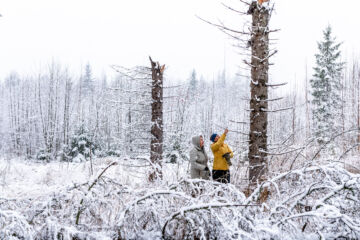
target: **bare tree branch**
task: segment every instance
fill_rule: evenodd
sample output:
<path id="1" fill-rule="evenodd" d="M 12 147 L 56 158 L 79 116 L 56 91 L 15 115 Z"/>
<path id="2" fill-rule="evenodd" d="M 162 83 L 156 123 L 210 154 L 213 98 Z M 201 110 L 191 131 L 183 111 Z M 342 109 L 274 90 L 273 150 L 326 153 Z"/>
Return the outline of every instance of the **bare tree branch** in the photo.
<path id="1" fill-rule="evenodd" d="M 238 31 L 228 28 L 222 25 L 216 24 L 206 20 L 198 16 L 196 16 L 196 17 L 205 22 L 209 24 L 224 30 L 240 34 L 249 35 L 251 34 L 247 32 Z"/>

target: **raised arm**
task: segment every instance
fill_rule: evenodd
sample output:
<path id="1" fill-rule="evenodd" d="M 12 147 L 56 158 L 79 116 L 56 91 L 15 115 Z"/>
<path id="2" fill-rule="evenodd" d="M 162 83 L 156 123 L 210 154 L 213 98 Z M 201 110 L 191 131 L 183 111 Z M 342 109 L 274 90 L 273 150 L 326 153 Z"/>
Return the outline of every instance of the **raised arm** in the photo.
<path id="1" fill-rule="evenodd" d="M 226 135 L 225 131 L 218 140 L 218 141 L 212 144 L 211 147 L 211 148 L 213 152 L 218 150 L 221 146 L 223 146 L 226 136 Z"/>

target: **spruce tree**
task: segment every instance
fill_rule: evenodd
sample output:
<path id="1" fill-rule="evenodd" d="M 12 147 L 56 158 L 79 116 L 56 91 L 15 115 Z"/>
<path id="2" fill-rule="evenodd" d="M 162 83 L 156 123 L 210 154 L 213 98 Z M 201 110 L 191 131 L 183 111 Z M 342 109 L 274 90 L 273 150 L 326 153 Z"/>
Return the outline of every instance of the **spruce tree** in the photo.
<path id="1" fill-rule="evenodd" d="M 312 101 L 313 124 L 315 136 L 318 137 L 318 143 L 323 143 L 329 140 L 332 134 L 340 130 L 341 106 L 342 101 L 341 98 L 341 91 L 342 87 L 341 80 L 341 76 L 344 63 L 340 61 L 341 52 L 339 49 L 342 43 L 335 43 L 336 38 L 332 36 L 332 30 L 330 24 L 323 32 L 323 41 L 318 42 L 318 53 L 315 55 L 316 59 L 316 66 L 313 68 L 315 72 L 310 82 L 311 83 L 313 100 Z"/>
<path id="2" fill-rule="evenodd" d="M 198 82 L 196 70 L 194 69 L 193 69 L 190 76 L 189 83 L 189 87 L 192 92 L 195 92 L 198 86 Z"/>
<path id="3" fill-rule="evenodd" d="M 91 66 L 89 63 L 85 66 L 85 73 L 83 79 L 83 90 L 84 96 L 88 96 L 92 94 L 94 91 L 95 85 L 93 76 Z"/>
<path id="4" fill-rule="evenodd" d="M 81 161 L 84 161 L 91 157 L 89 156 L 91 155 L 95 155 L 95 151 L 99 149 L 99 145 L 93 141 L 93 134 L 87 129 L 84 123 L 82 123 L 76 130 L 73 135 L 71 141 L 70 147 L 68 155 L 73 158 L 77 158 Z"/>

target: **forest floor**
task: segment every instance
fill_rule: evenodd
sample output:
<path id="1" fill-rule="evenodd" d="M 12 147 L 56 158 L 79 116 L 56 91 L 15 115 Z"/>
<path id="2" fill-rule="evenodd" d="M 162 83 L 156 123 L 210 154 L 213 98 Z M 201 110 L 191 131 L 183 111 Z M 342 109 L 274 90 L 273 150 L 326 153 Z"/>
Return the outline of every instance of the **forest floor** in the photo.
<path id="1" fill-rule="evenodd" d="M 91 165 L 90 161 L 84 162 L 53 162 L 47 163 L 18 159 L 0 159 L 0 187 L 1 197 L 11 198 L 24 197 L 32 198 L 56 191 L 70 186 L 87 183 L 91 177 L 104 168 L 112 162 L 118 162 L 115 166 L 106 171 L 106 176 L 116 180 L 117 182 L 133 188 L 141 188 L 147 180 L 147 173 L 144 167 L 144 161 L 137 161 L 125 159 L 110 157 L 105 158 L 97 158 L 92 162 L 93 174 L 91 172 Z M 164 176 L 164 182 L 168 184 L 175 182 L 187 177 L 188 163 L 186 162 L 182 164 L 164 164 L 163 170 Z"/>

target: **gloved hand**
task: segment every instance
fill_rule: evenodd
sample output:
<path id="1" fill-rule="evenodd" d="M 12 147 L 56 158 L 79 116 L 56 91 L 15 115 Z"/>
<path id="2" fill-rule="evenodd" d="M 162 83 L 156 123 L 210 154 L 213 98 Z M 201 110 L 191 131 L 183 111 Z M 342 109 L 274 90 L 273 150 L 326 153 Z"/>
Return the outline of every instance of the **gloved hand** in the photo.
<path id="1" fill-rule="evenodd" d="M 231 158 L 230 153 L 226 153 L 221 156 L 223 157 L 228 161 L 230 161 L 230 156 Z"/>
<path id="2" fill-rule="evenodd" d="M 231 166 L 232 164 L 230 159 L 231 157 L 230 153 L 225 153 L 225 155 L 224 153 L 222 157 L 224 157 L 228 165 Z"/>

